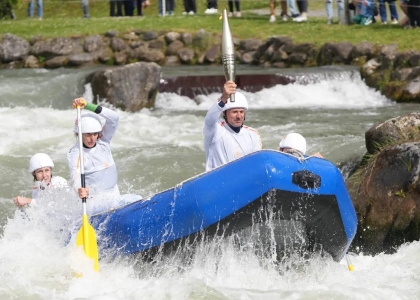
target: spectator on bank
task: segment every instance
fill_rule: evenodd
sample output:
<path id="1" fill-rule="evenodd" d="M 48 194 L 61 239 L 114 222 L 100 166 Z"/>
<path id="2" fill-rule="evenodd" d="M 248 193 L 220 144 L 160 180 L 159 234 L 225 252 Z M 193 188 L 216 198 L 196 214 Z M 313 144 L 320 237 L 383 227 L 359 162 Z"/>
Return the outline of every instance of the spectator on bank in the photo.
<path id="1" fill-rule="evenodd" d="M 113 17 L 119 17 L 123 16 L 122 11 L 122 1 L 118 0 L 110 0 L 110 16 Z"/>
<path id="2" fill-rule="evenodd" d="M 236 12 L 235 16 L 237 17 L 241 17 L 240 2 L 239 0 L 228 0 L 229 11 L 228 16 L 228 17 L 232 17 L 233 15 L 234 10 L 233 6 L 235 6 L 232 4 L 235 4 Z"/>
<path id="3" fill-rule="evenodd" d="M 159 16 L 169 15 L 173 15 L 174 13 L 175 1 L 173 0 L 158 0 L 158 6 Z"/>
<path id="4" fill-rule="evenodd" d="M 133 0 L 133 14 L 134 16 L 134 12 L 137 8 L 137 16 L 143 16 L 143 2 L 145 1 L 141 0 Z"/>
<path id="5" fill-rule="evenodd" d="M 167 0 L 167 5 L 168 9 L 167 10 L 169 15 L 173 15 L 174 14 L 175 6 L 175 1 L 173 0 Z"/>
<path id="6" fill-rule="evenodd" d="M 355 16 L 359 14 L 359 9 L 356 7 L 358 0 L 352 0 L 352 2 L 349 2 L 348 7 L 349 10 L 353 11 L 353 15 Z M 372 13 L 371 20 L 372 18 L 372 23 L 376 23 L 376 18 L 379 14 L 379 11 L 377 7 L 374 2 L 373 7 Z M 354 20 L 353 21 L 354 23 Z"/>
<path id="7" fill-rule="evenodd" d="M 197 9 L 196 2 L 195 0 L 184 0 L 184 10 L 183 14 L 185 15 L 186 14 L 193 15 L 197 13 Z"/>
<path id="8" fill-rule="evenodd" d="M 81 0 L 81 4 L 83 13 L 83 17 L 87 19 L 88 17 L 89 19 L 89 13 L 88 0 Z"/>
<path id="9" fill-rule="evenodd" d="M 296 3 L 295 0 L 287 0 L 287 6 L 290 13 L 290 15 L 292 18 L 296 18 L 300 16 L 299 12 L 296 7 Z M 284 16 L 283 19 L 285 22 Z"/>
<path id="10" fill-rule="evenodd" d="M 207 8 L 204 13 L 207 14 L 214 14 L 218 13 L 218 11 L 217 0 L 208 0 L 207 3 Z"/>
<path id="11" fill-rule="evenodd" d="M 126 16 L 130 16 L 130 17 L 134 15 L 134 1 L 132 0 L 123 0 L 124 15 Z"/>
<path id="12" fill-rule="evenodd" d="M 298 1 L 297 2 L 298 7 L 300 14 L 301 15 L 293 19 L 293 21 L 300 23 L 303 22 L 307 22 L 308 3 L 308 1 L 306 0 L 300 0 Z"/>
<path id="13" fill-rule="evenodd" d="M 353 18 L 354 23 L 367 26 L 368 25 L 369 25 L 373 22 L 374 14 L 374 9 L 375 3 L 371 0 L 353 0 L 353 4 L 355 7 L 355 15 Z"/>
<path id="14" fill-rule="evenodd" d="M 270 17 L 269 22 L 275 22 L 276 20 L 276 5 L 275 0 L 270 0 L 269 4 L 270 10 Z"/>
<path id="15" fill-rule="evenodd" d="M 391 17 L 391 24 L 398 24 L 398 15 L 397 10 L 395 4 L 395 0 L 379 0 L 379 12 L 381 19 L 382 24 L 385 25 L 387 24 L 387 15 L 385 2 L 389 3 L 388 4 L 389 9 Z"/>
<path id="16" fill-rule="evenodd" d="M 420 26 L 420 0 L 408 0 L 406 1 L 407 5 L 407 13 L 409 20 L 409 26 L 406 28 L 415 28 Z"/>
<path id="17" fill-rule="evenodd" d="M 327 24 L 332 24 L 333 22 L 333 0 L 326 0 L 326 10 L 328 19 Z M 337 5 L 337 9 L 338 23 L 341 24 L 342 22 L 342 16 L 344 8 L 344 0 L 336 0 Z"/>
<path id="18" fill-rule="evenodd" d="M 149 7 L 150 5 L 150 1 L 148 0 L 137 0 L 137 4 L 140 5 L 141 8 L 140 15 L 138 9 L 137 10 L 137 15 L 142 16 L 145 9 Z"/>
<path id="19" fill-rule="evenodd" d="M 407 0 L 400 0 L 400 7 L 404 14 L 404 16 L 401 21 L 401 25 L 405 27 L 406 26 L 410 25 L 410 22 L 408 14 L 407 4 Z"/>
<path id="20" fill-rule="evenodd" d="M 269 22 L 275 22 L 276 20 L 276 1 L 274 0 L 270 0 L 269 4 L 270 8 L 270 17 Z M 287 0 L 281 0 L 281 11 L 280 16 L 284 19 L 282 20 L 287 21 Z M 291 0 L 293 1 L 295 0 Z"/>
<path id="21" fill-rule="evenodd" d="M 36 0 L 37 8 L 37 16 L 39 20 L 42 20 L 43 16 L 43 0 Z M 28 4 L 28 15 L 31 19 L 33 17 L 34 13 L 34 4 L 35 0 L 30 0 Z"/>

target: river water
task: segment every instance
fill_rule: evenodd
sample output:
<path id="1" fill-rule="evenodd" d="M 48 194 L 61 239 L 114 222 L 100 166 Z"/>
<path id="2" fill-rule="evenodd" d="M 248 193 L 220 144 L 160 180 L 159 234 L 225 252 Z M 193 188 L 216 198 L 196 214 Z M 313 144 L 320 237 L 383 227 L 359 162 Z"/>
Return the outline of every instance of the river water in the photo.
<path id="1" fill-rule="evenodd" d="M 65 154 L 75 142 L 72 130 L 77 111 L 70 109 L 72 99 L 83 94 L 89 101 L 93 98 L 89 85 L 84 85 L 84 78 L 92 69 L 77 70 L 0 70 L 0 175 L 0 299 L 260 299 L 420 299 L 420 241 L 402 245 L 395 254 L 366 255 L 360 250 L 349 255 L 355 268 L 353 272 L 348 271 L 345 261 L 337 263 L 328 258 L 315 257 L 307 261 L 298 259 L 279 264 L 250 252 L 234 248 L 228 239 L 201 246 L 187 264 L 176 256 L 149 263 L 126 257 L 100 260 L 101 270 L 98 274 L 86 267 L 86 257 L 71 243 L 63 246 L 63 226 L 69 219 L 81 217 L 81 203 L 63 191 L 58 191 L 35 207 L 20 211 L 15 208 L 12 198 L 17 195 L 30 196 L 32 179 L 27 169 L 30 156 L 37 152 L 47 152 L 55 162 L 54 174 L 69 178 Z M 346 70 L 335 72 L 308 71 L 300 77 L 300 83 L 272 87 L 255 93 L 245 93 L 250 103 L 246 124 L 256 128 L 260 132 L 265 149 L 277 149 L 281 137 L 288 132 L 299 132 L 307 138 L 308 153 L 319 152 L 339 166 L 358 160 L 365 152 L 364 133 L 373 125 L 391 118 L 418 110 L 420 106 L 411 104 L 396 104 L 366 86 L 357 72 Z M 206 111 L 217 98 L 219 94 L 201 95 L 194 100 L 171 93 L 158 94 L 155 108 L 133 113 L 119 111 L 121 124 L 111 144 L 119 173 L 119 185 L 121 192 L 150 196 L 204 171 L 204 155 L 202 131 L 203 122 Z M 74 276 L 75 270 L 82 270 L 83 277 Z"/>

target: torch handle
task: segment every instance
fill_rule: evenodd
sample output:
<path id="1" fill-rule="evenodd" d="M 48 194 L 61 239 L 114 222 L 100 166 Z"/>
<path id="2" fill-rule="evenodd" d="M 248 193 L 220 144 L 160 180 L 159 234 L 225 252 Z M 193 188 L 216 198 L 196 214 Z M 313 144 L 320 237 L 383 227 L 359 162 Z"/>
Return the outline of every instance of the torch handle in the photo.
<path id="1" fill-rule="evenodd" d="M 236 70 L 235 61 L 235 55 L 233 54 L 226 54 L 222 56 L 223 63 L 225 76 L 226 80 L 235 81 Z M 235 96 L 233 93 L 230 97 L 230 101 L 233 102 L 235 102 Z"/>

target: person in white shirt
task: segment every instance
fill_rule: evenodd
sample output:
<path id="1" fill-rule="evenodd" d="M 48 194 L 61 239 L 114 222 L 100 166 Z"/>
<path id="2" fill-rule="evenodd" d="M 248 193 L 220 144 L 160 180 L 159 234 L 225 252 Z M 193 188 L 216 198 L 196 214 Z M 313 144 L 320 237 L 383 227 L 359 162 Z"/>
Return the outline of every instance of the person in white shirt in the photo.
<path id="1" fill-rule="evenodd" d="M 54 176 L 53 178 L 52 172 L 54 165 L 53 161 L 47 154 L 43 153 L 37 153 L 32 156 L 29 163 L 29 167 L 28 171 L 33 175 L 34 181 L 34 185 L 32 191 L 32 198 L 30 198 L 19 196 L 15 197 L 13 200 L 16 206 L 21 207 L 31 204 L 35 203 L 39 191 L 49 188 L 58 188 L 67 186 L 67 181 L 63 178 L 59 176 Z"/>
<path id="2" fill-rule="evenodd" d="M 246 112 L 248 109 L 248 103 L 245 97 L 242 93 L 236 91 L 236 84 L 232 81 L 227 81 L 224 85 L 222 96 L 218 100 L 218 102 L 211 106 L 205 118 L 203 131 L 204 137 L 204 145 L 206 156 L 206 171 L 209 171 L 222 165 L 251 153 L 262 149 L 262 144 L 260 136 L 257 130 L 253 128 L 244 125 Z M 235 102 L 230 102 L 230 95 L 235 94 Z M 223 114 L 223 120 L 219 119 L 221 114 Z"/>
<path id="3" fill-rule="evenodd" d="M 118 176 L 117 168 L 112 155 L 110 145 L 111 140 L 117 130 L 119 121 L 119 115 L 114 111 L 105 107 L 86 102 L 83 98 L 77 98 L 73 100 L 73 108 L 80 106 L 81 109 L 85 109 L 92 112 L 85 112 L 81 114 L 82 132 L 82 137 L 78 137 L 78 127 L 77 120 L 74 128 L 74 132 L 77 138 L 83 138 L 84 164 L 84 170 L 86 187 L 82 189 L 81 184 L 80 164 L 79 145 L 78 140 L 67 154 L 68 165 L 70 171 L 71 185 L 77 191 L 80 198 L 89 198 L 89 190 L 91 190 L 91 196 L 106 193 L 112 197 L 119 197 L 120 195 L 117 184 Z M 103 127 L 99 116 L 103 117 L 106 121 Z"/>

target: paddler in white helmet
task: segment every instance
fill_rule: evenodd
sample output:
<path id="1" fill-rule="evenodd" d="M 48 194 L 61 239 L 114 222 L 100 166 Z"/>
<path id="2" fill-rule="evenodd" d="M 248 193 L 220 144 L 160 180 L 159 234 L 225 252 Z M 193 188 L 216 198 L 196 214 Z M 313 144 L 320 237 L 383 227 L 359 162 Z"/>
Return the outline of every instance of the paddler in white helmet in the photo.
<path id="1" fill-rule="evenodd" d="M 293 155 L 293 156 L 300 157 L 302 158 L 306 156 L 307 145 L 306 140 L 301 134 L 297 133 L 287 133 L 281 140 L 279 144 L 279 151 L 282 152 Z M 313 154 L 312 153 L 311 157 L 316 157 L 323 158 L 323 156 L 318 152 Z"/>
<path id="2" fill-rule="evenodd" d="M 203 131 L 204 137 L 204 145 L 206 156 L 206 171 L 209 171 L 222 165 L 251 153 L 262 149 L 262 144 L 260 136 L 257 130 L 243 124 L 245 120 L 246 111 L 248 110 L 248 103 L 244 95 L 236 90 L 237 85 L 232 81 L 228 81 L 224 84 L 222 96 L 212 105 L 206 115 Z M 231 102 L 230 96 L 235 93 L 235 102 Z M 221 114 L 223 114 L 223 120 L 219 119 Z"/>
<path id="3" fill-rule="evenodd" d="M 18 196 L 13 199 L 16 206 L 22 207 L 22 206 L 35 203 L 38 196 L 38 192 L 41 190 L 44 190 L 48 188 L 52 188 L 67 187 L 67 181 L 63 178 L 59 176 L 53 176 L 52 171 L 54 167 L 54 164 L 52 160 L 47 154 L 43 153 L 37 153 L 30 158 L 28 171 L 33 177 L 34 181 L 34 185 L 32 191 L 32 198 Z"/>
<path id="4" fill-rule="evenodd" d="M 91 196 L 105 192 L 112 197 L 118 197 L 120 194 L 117 184 L 118 178 L 118 172 L 111 152 L 110 143 L 118 127 L 119 119 L 119 115 L 114 111 L 105 107 L 86 102 L 83 98 L 77 98 L 73 100 L 72 107 L 78 107 L 90 111 L 81 113 L 82 133 L 82 137 L 78 137 L 78 127 L 77 120 L 74 128 L 74 132 L 77 138 L 82 138 L 83 143 L 84 169 L 86 188 L 81 188 L 79 145 L 78 140 L 67 154 L 67 158 L 70 172 L 71 184 L 73 188 L 77 191 L 80 198 L 89 198 L 89 190 L 91 190 Z M 103 127 L 100 117 L 105 118 L 105 124 Z"/>

